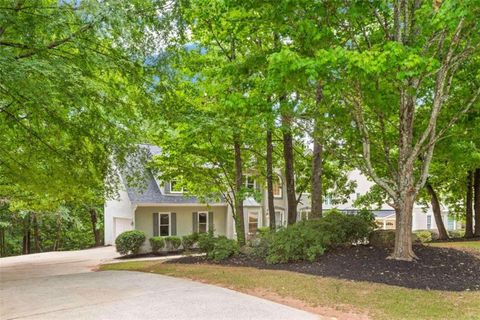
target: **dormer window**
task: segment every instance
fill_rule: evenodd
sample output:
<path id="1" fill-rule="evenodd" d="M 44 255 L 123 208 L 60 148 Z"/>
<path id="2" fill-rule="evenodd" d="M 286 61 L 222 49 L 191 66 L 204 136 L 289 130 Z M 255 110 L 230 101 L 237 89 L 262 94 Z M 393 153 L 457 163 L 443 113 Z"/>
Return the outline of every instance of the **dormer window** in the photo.
<path id="1" fill-rule="evenodd" d="M 276 198 L 282 198 L 283 196 L 282 180 L 281 179 L 278 175 L 275 175 L 273 178 L 273 196 Z"/>
<path id="2" fill-rule="evenodd" d="M 171 180 L 170 183 L 170 192 L 172 193 L 176 193 L 180 194 L 185 192 L 184 188 L 180 185 L 179 184 L 177 180 Z"/>
<path id="3" fill-rule="evenodd" d="M 246 188 L 253 191 L 254 190 L 255 190 L 256 183 L 254 178 L 251 176 L 246 176 L 245 179 L 245 184 Z"/>

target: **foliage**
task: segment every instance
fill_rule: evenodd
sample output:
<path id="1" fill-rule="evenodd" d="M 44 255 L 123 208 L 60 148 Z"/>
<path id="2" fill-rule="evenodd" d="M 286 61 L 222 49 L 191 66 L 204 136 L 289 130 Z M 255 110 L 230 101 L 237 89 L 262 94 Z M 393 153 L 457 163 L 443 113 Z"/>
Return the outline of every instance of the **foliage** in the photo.
<path id="1" fill-rule="evenodd" d="M 176 236 L 168 236 L 164 238 L 166 246 L 167 249 L 175 251 L 179 248 L 182 243 L 182 239 L 180 237 Z"/>
<path id="2" fill-rule="evenodd" d="M 149 240 L 151 247 L 153 253 L 158 253 L 160 250 L 161 249 L 165 247 L 165 241 L 163 237 L 162 237 L 156 236 L 158 237 L 151 237 Z"/>
<path id="3" fill-rule="evenodd" d="M 131 231 L 126 231 L 122 233 L 116 238 L 115 242 L 116 246 L 116 250 L 122 255 L 132 254 L 134 255 L 139 253 L 141 247 L 146 240 L 146 236 L 144 232 L 139 230 L 129 230 Z"/>
<path id="4" fill-rule="evenodd" d="M 207 258 L 213 260 L 218 261 L 226 259 L 239 252 L 239 248 L 237 242 L 224 236 L 215 237 L 212 231 L 207 233 L 201 233 L 199 236 L 198 244 L 201 251 L 206 253 Z"/>
<path id="5" fill-rule="evenodd" d="M 210 232 L 199 234 L 198 240 L 198 244 L 199 248 L 202 252 L 210 252 L 214 249 L 215 237 L 212 231 L 208 231 Z"/>
<path id="6" fill-rule="evenodd" d="M 199 238 L 199 234 L 195 232 L 189 235 L 186 235 L 182 237 L 182 245 L 184 249 L 184 250 L 188 250 L 192 249 L 194 245 L 198 242 Z"/>
<path id="7" fill-rule="evenodd" d="M 211 259 L 215 261 L 219 261 L 224 260 L 238 253 L 239 249 L 237 242 L 224 236 L 219 236 L 214 239 L 214 244 L 213 249 L 209 252 L 207 252 L 207 258 Z"/>
<path id="8" fill-rule="evenodd" d="M 422 231 L 417 231 L 413 233 L 417 236 L 417 237 L 420 242 L 423 243 L 431 242 L 432 240 L 432 234 L 430 231 L 426 230 L 420 230 Z"/>
<path id="9" fill-rule="evenodd" d="M 374 229 L 374 224 L 372 219 L 372 215 L 366 212 L 358 215 L 346 215 L 338 211 L 332 210 L 324 217 L 318 220 L 309 220 L 300 222 L 272 234 L 268 248 L 267 263 L 280 263 L 303 260 L 314 261 L 318 256 L 323 254 L 329 248 L 340 245 L 349 245 L 364 241 Z"/>
<path id="10" fill-rule="evenodd" d="M 450 237 L 455 239 L 456 238 L 463 238 L 465 233 L 465 231 L 463 230 L 449 230 L 448 233 Z"/>

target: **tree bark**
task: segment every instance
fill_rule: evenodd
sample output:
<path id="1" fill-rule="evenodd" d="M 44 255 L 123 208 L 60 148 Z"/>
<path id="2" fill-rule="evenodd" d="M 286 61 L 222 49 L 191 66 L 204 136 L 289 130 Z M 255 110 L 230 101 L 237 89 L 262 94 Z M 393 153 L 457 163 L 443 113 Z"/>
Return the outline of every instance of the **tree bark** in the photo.
<path id="1" fill-rule="evenodd" d="M 474 193 L 474 213 L 475 229 L 474 236 L 476 237 L 480 237 L 480 167 L 475 170 L 473 187 Z"/>
<path id="2" fill-rule="evenodd" d="M 35 251 L 36 253 L 40 253 L 42 251 L 41 248 L 41 240 L 39 230 L 39 226 L 38 224 L 37 213 L 35 212 L 34 211 L 32 215 L 33 221 L 34 240 L 35 244 Z"/>
<path id="3" fill-rule="evenodd" d="M 293 135 L 291 130 L 292 120 L 291 116 L 287 114 L 283 113 L 282 116 L 283 138 L 283 151 L 285 166 L 285 173 L 287 201 L 287 205 L 288 225 L 295 224 L 297 217 L 297 207 L 295 187 L 294 172 L 294 163 L 293 140 Z"/>
<path id="4" fill-rule="evenodd" d="M 440 204 L 436 193 L 431 184 L 427 181 L 426 186 L 426 188 L 431 198 L 431 204 L 433 213 L 437 227 L 438 232 L 440 241 L 441 240 L 446 240 L 449 238 L 444 223 L 442 219 Z"/>
<path id="5" fill-rule="evenodd" d="M 240 246 L 244 246 L 246 242 L 245 240 L 246 236 L 245 231 L 245 221 L 243 203 L 243 167 L 241 151 L 241 144 L 239 136 L 235 134 L 234 141 L 235 165 L 235 212 L 234 217 L 235 221 L 235 225 L 237 236 L 237 241 Z"/>
<path id="6" fill-rule="evenodd" d="M 322 161 L 323 151 L 322 138 L 321 125 L 318 115 L 315 119 L 313 134 L 313 148 L 312 163 L 311 192 L 311 218 L 315 219 L 317 218 L 321 218 L 323 213 L 323 201 L 322 197 L 323 191 L 322 178 L 323 170 Z M 323 98 L 323 86 L 319 83 L 317 87 L 316 98 L 316 106 L 319 110 L 321 102 Z"/>
<path id="7" fill-rule="evenodd" d="M 468 171 L 467 175 L 466 190 L 466 226 L 464 238 L 473 238 L 473 183 L 473 173 L 472 171 Z"/>
<path id="8" fill-rule="evenodd" d="M 273 188 L 273 151 L 272 134 L 272 130 L 267 130 L 266 137 L 266 142 L 267 146 L 266 155 L 267 191 L 267 197 L 269 217 L 269 224 L 270 230 L 275 230 L 276 226 L 274 201 Z"/>
<path id="9" fill-rule="evenodd" d="M 26 217 L 24 219 L 24 230 L 23 241 L 22 250 L 23 254 L 29 254 L 31 251 L 30 247 L 31 242 L 30 223 L 30 213 L 28 213 Z"/>
<path id="10" fill-rule="evenodd" d="M 61 236 L 61 213 L 59 212 L 57 212 L 56 223 L 56 233 L 55 240 L 54 244 L 53 251 L 57 251 L 60 246 Z"/>
<path id="11" fill-rule="evenodd" d="M 394 250 L 390 258 L 397 260 L 411 261 L 417 258 L 412 247 L 412 231 L 413 209 L 415 198 L 414 194 L 410 193 L 407 193 L 396 202 L 396 219 L 395 242 Z"/>
<path id="12" fill-rule="evenodd" d="M 93 236 L 94 234 L 95 247 L 101 246 L 101 242 L 100 231 L 97 227 L 97 222 L 98 218 L 97 217 L 97 213 L 96 209 L 92 208 L 90 211 L 90 214 L 92 226 Z"/>

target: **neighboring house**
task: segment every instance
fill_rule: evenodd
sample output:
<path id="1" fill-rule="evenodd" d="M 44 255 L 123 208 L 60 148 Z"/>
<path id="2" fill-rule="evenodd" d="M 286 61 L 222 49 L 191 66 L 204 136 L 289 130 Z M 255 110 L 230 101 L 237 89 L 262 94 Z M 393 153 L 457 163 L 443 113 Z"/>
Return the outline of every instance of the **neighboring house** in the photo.
<path id="1" fill-rule="evenodd" d="M 126 181 L 125 175 L 120 174 L 121 185 L 117 198 L 107 200 L 105 204 L 104 222 L 105 234 L 105 244 L 114 244 L 116 237 L 122 232 L 135 229 L 144 231 L 148 238 L 158 235 L 163 236 L 176 235 L 181 236 L 197 232 L 205 232 L 211 229 L 218 235 L 224 235 L 232 239 L 236 236 L 231 208 L 224 202 L 202 203 L 195 197 L 185 195 L 183 189 L 177 185 L 175 181 L 158 181 L 150 171 L 142 166 L 141 170 L 144 174 L 145 180 L 142 186 L 134 186 Z M 260 190 L 263 199 L 259 202 L 252 198 L 247 198 L 244 202 L 245 229 L 247 233 L 254 234 L 259 227 L 268 226 L 270 214 L 267 208 L 267 189 L 257 184 L 253 177 L 246 175 L 245 180 L 246 187 Z M 325 200 L 323 206 L 324 210 L 336 208 L 347 213 L 353 213 L 358 210 L 352 205 L 356 199 L 367 192 L 373 184 L 357 170 L 350 173 L 349 179 L 358 182 L 355 191 L 345 204 L 334 205 L 328 196 Z M 277 178 L 274 184 L 274 199 L 276 223 L 280 226 L 285 226 L 287 222 L 285 186 L 281 174 L 277 171 Z M 413 230 L 437 228 L 429 208 L 425 214 L 425 207 L 416 206 L 414 210 Z M 390 229 L 395 227 L 395 211 L 386 204 L 379 209 L 374 211 L 379 228 Z M 309 194 L 303 194 L 298 204 L 298 220 L 307 219 L 310 212 L 310 203 Z M 161 152 L 158 147 L 149 146 L 148 151 L 151 157 Z M 455 221 L 448 220 L 448 229 L 456 229 L 457 225 Z"/>

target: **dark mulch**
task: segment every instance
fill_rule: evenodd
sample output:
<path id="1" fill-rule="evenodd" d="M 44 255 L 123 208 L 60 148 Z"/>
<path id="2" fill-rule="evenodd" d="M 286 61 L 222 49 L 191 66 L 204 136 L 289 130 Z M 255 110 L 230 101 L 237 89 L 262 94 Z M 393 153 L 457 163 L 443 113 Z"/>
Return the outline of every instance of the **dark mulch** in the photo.
<path id="1" fill-rule="evenodd" d="M 236 266 L 253 267 L 261 269 L 284 270 L 314 275 L 333 277 L 357 281 L 366 281 L 419 289 L 451 291 L 480 290 L 480 260 L 478 256 L 457 249 L 422 246 L 415 246 L 414 251 L 419 259 L 413 262 L 399 261 L 387 259 L 390 252 L 386 249 L 367 246 L 355 246 L 353 247 L 333 250 L 320 257 L 317 262 L 304 262 L 270 265 L 266 264 L 263 260 L 242 254 L 216 264 L 230 266 Z M 203 257 L 188 257 L 172 260 L 167 263 L 203 264 L 215 264 Z"/>

